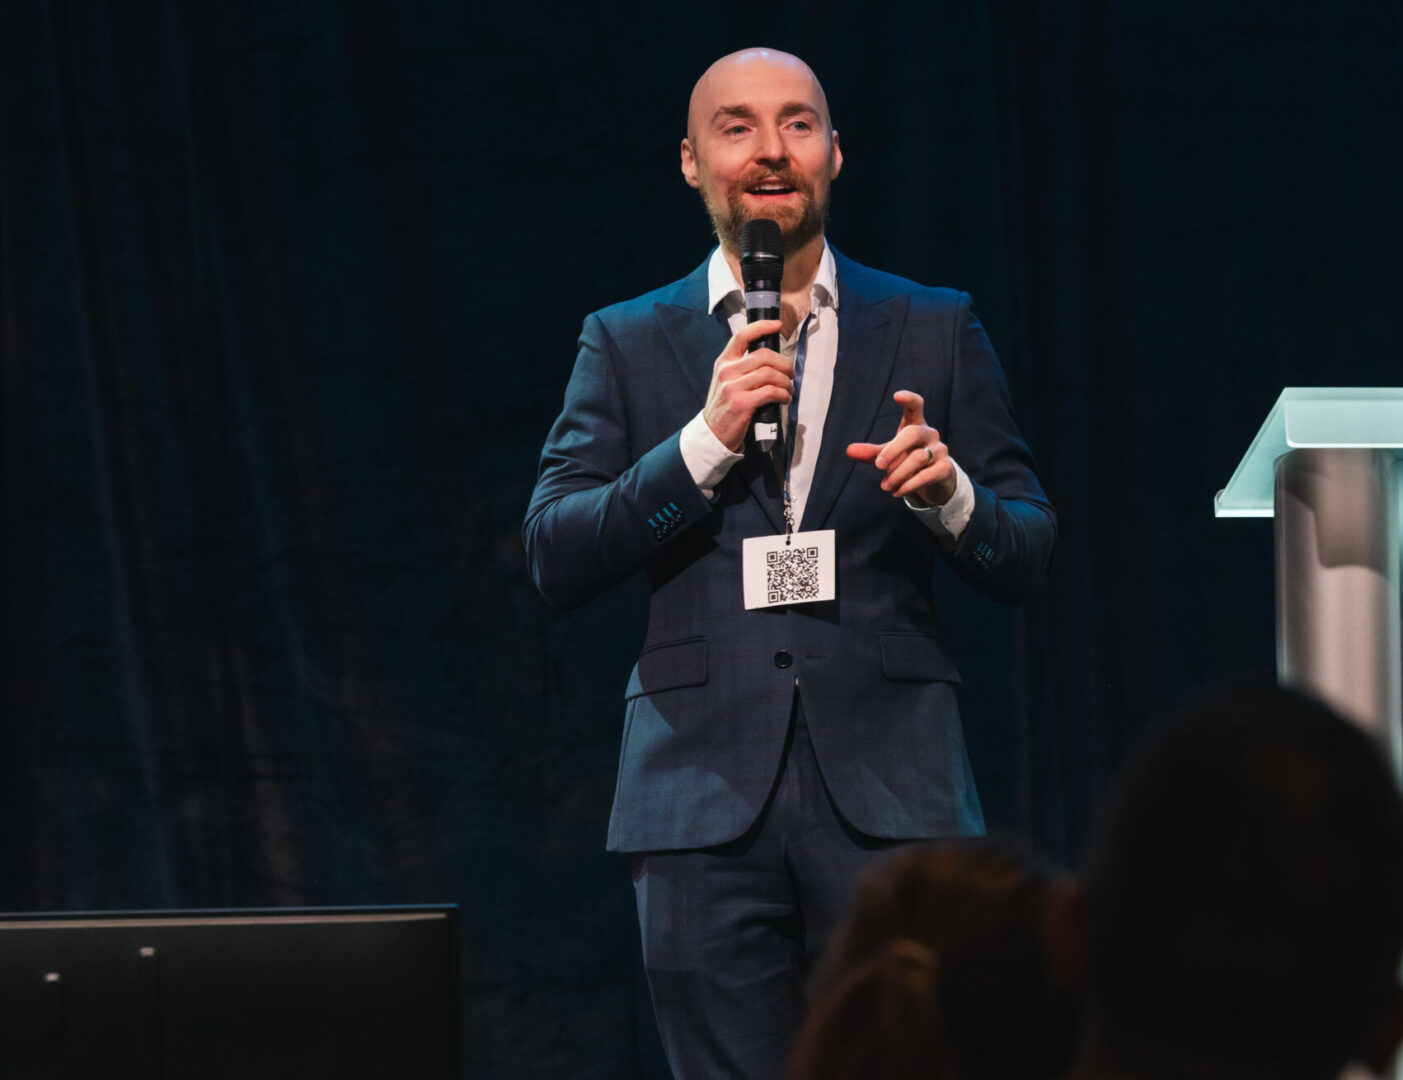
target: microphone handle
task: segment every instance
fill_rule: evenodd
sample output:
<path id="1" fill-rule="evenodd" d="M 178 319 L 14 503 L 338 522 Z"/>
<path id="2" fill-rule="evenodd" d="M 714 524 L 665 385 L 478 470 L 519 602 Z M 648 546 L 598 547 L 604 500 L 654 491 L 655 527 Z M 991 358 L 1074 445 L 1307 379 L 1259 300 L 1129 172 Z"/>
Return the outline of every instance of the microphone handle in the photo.
<path id="1" fill-rule="evenodd" d="M 768 453 L 779 439 L 780 427 L 779 403 L 770 402 L 757 409 L 752 418 L 752 435 L 757 448 L 763 453 Z M 747 304 L 747 323 L 765 320 L 780 319 L 780 307 L 753 307 Z M 775 333 L 758 338 L 750 344 L 748 351 L 752 352 L 765 347 L 779 353 L 781 346 L 779 334 Z"/>

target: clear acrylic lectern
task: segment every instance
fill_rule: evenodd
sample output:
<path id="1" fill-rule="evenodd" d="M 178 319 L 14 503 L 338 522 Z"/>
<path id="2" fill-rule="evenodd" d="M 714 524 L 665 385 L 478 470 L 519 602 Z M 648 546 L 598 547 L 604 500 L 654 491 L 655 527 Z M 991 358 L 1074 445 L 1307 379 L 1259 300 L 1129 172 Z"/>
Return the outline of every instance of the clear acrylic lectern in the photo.
<path id="1" fill-rule="evenodd" d="M 1403 682 L 1400 678 L 1399 456 L 1403 453 L 1403 388 L 1285 388 L 1226 486 L 1214 499 L 1216 517 L 1275 517 L 1277 665 L 1279 681 L 1308 689 L 1379 736 L 1398 766 L 1403 763 Z"/>

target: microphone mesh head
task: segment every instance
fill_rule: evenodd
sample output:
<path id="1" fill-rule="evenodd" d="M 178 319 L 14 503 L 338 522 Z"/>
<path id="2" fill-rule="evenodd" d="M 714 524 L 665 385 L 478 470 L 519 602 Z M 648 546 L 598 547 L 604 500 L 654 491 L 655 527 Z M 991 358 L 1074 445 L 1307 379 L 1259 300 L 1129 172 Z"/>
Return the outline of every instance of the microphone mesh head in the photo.
<path id="1" fill-rule="evenodd" d="M 744 224 L 740 247 L 740 258 L 743 281 L 748 287 L 754 278 L 777 282 L 782 278 L 783 263 L 783 247 L 781 229 L 775 221 L 768 219 L 753 219 Z"/>
<path id="2" fill-rule="evenodd" d="M 754 258 L 783 258 L 782 234 L 779 225 L 771 219 L 752 219 L 745 223 L 741 237 L 740 254 L 742 262 Z"/>

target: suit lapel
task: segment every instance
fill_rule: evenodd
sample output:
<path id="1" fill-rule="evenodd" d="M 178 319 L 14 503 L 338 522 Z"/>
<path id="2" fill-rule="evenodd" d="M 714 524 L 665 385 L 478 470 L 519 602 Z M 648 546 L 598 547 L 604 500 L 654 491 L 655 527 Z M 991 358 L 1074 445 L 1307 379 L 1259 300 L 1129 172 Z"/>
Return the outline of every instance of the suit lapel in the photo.
<path id="1" fill-rule="evenodd" d="M 680 283 L 671 303 L 657 303 L 656 311 L 665 336 L 698 400 L 704 402 L 710 386 L 714 362 L 730 338 L 729 327 L 722 313 L 708 311 L 708 260 Z M 775 531 L 783 531 L 782 500 L 772 460 L 752 449 L 728 475 L 726 483 L 735 477 L 746 486 L 759 505 Z"/>
<path id="2" fill-rule="evenodd" d="M 832 395 L 824 426 L 813 482 L 801 524 L 804 529 L 823 529 L 856 463 L 845 454 L 848 443 L 867 440 L 878 409 L 883 405 L 908 304 L 907 297 L 886 295 L 868 270 L 835 252 L 839 291 L 839 347 L 834 372 Z M 876 433 L 875 438 L 889 438 L 891 433 Z"/>
<path id="3" fill-rule="evenodd" d="M 670 303 L 657 302 L 655 309 L 664 333 L 698 400 L 704 401 L 710 385 L 713 362 L 728 340 L 730 333 L 722 313 L 708 311 L 707 262 L 681 281 Z"/>

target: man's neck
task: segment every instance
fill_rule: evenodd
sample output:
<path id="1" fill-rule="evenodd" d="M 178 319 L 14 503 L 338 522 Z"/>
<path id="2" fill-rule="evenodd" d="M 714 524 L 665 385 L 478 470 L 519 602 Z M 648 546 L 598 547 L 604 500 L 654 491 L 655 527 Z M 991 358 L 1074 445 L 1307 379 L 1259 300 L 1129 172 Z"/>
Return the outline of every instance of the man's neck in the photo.
<path id="1" fill-rule="evenodd" d="M 824 237 L 822 232 L 795 251 L 785 253 L 784 270 L 781 286 L 781 310 L 782 332 L 786 337 L 792 334 L 796 326 L 809 313 L 811 291 L 821 263 L 825 244 Z M 723 245 L 722 252 L 736 279 L 742 281 L 739 252 Z"/>

